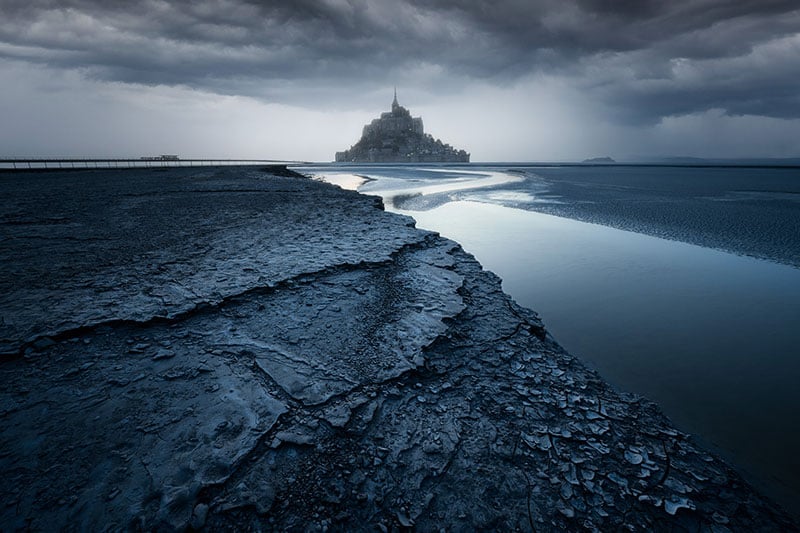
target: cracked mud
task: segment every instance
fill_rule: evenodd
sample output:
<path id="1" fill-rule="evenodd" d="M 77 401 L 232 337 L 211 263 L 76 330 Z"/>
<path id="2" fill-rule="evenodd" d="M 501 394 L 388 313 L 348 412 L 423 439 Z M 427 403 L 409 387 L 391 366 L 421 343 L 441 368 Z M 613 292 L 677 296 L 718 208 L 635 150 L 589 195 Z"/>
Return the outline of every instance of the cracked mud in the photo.
<path id="1" fill-rule="evenodd" d="M 1 175 L 2 346 L 0 409 L 1 529 L 306 529 L 310 530 L 491 529 L 534 531 L 590 529 L 699 530 L 726 531 L 796 529 L 785 515 L 746 484 L 734 470 L 675 429 L 653 403 L 614 390 L 551 339 L 534 312 L 518 307 L 501 289 L 500 282 L 455 243 L 412 227 L 411 220 L 379 210 L 375 200 L 299 177 L 276 176 L 258 169 L 173 169 L 167 172 L 137 171 Z"/>

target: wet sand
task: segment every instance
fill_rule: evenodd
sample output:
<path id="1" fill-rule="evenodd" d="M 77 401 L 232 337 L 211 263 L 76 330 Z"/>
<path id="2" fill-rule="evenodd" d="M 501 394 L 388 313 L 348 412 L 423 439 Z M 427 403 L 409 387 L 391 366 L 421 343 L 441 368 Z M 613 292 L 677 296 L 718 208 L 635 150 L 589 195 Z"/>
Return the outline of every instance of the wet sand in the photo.
<path id="1" fill-rule="evenodd" d="M 454 242 L 413 227 L 413 220 L 381 210 L 375 200 L 301 177 L 279 177 L 255 168 L 143 170 L 1 175 L 2 340 L 0 457 L 3 529 L 231 528 L 383 530 L 414 526 L 418 528 L 554 530 L 592 528 L 777 530 L 795 527 L 783 513 L 757 493 L 730 467 L 675 429 L 652 402 L 619 393 L 564 350 L 547 333 L 535 313 L 516 305 L 501 289 L 500 282 Z"/>

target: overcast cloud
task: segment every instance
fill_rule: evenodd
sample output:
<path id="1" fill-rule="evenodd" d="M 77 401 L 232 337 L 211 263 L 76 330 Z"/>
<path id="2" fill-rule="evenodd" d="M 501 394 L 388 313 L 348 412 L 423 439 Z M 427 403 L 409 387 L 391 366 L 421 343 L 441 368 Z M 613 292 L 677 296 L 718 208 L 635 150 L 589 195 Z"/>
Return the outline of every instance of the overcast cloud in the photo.
<path id="1" fill-rule="evenodd" d="M 0 131 L 0 153 L 134 154 L 180 148 L 182 154 L 330 160 L 333 152 L 356 142 L 362 124 L 388 107 L 393 85 L 399 85 L 401 102 L 425 119 L 427 131 L 473 153 L 473 160 L 555 160 L 610 154 L 619 158 L 654 155 L 729 156 L 800 156 L 800 29 L 800 4 L 795 0 L 689 0 L 667 2 L 646 0 L 502 0 L 498 1 L 400 0 L 255 1 L 237 0 L 165 1 L 0 1 L 0 112 L 15 118 L 17 127 Z"/>

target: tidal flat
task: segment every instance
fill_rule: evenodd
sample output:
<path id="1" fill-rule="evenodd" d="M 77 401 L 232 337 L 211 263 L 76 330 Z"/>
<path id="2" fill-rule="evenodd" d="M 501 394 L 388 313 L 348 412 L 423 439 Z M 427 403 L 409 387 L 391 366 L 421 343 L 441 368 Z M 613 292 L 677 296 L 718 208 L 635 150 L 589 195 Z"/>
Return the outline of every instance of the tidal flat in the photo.
<path id="1" fill-rule="evenodd" d="M 385 211 L 380 200 L 317 182 L 280 168 L 236 168 L 10 173 L 0 174 L 0 265 L 0 343 L 3 389 L 0 396 L 1 529 L 306 529 L 310 530 L 489 529 L 540 531 L 572 529 L 796 530 L 797 526 L 785 513 L 749 485 L 734 468 L 675 427 L 652 401 L 619 391 L 556 343 L 534 311 L 519 306 L 502 290 L 501 281 L 453 241 L 415 227 L 412 218 Z"/>
<path id="2" fill-rule="evenodd" d="M 749 479 L 800 517 L 800 465 L 796 451 L 800 443 L 800 426 L 795 414 L 800 406 L 798 347 L 800 343 L 800 270 L 793 259 L 800 249 L 800 169 L 785 167 L 706 167 L 635 165 L 505 165 L 487 167 L 394 165 L 363 167 L 338 165 L 317 168 L 317 174 L 383 198 L 389 210 L 414 217 L 419 226 L 455 240 L 503 280 L 503 287 L 520 305 L 537 310 L 551 334 L 571 353 L 584 360 L 618 388 L 653 399 L 681 429 L 699 437 L 746 472 Z"/>

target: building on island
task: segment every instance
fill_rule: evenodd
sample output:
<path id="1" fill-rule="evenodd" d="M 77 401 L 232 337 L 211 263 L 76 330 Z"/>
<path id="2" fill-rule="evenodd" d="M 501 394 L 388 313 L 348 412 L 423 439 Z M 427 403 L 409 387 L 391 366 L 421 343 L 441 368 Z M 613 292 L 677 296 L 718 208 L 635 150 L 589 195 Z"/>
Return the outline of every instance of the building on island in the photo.
<path id="1" fill-rule="evenodd" d="M 449 162 L 469 162 L 470 154 L 463 150 L 456 149 L 425 133 L 421 117 L 412 117 L 409 110 L 398 104 L 396 89 L 390 112 L 383 112 L 380 117 L 364 126 L 361 139 L 349 149 L 335 154 L 336 162 Z"/>

